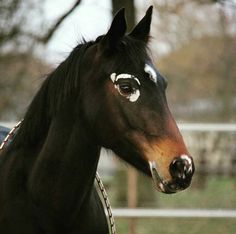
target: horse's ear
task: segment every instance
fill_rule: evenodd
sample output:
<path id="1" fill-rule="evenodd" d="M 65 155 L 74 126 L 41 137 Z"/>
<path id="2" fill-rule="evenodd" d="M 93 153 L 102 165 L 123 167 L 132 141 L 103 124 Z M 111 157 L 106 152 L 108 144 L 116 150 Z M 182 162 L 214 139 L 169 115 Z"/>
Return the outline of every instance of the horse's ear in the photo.
<path id="1" fill-rule="evenodd" d="M 150 6 L 146 12 L 145 16 L 141 19 L 141 21 L 137 24 L 129 35 L 137 39 L 144 41 L 144 42 L 148 42 L 150 30 L 150 28 L 152 17 L 153 6 Z"/>
<path id="2" fill-rule="evenodd" d="M 126 9 L 122 8 L 115 15 L 109 30 L 108 30 L 107 34 L 105 34 L 101 41 L 101 44 L 104 49 L 114 49 L 118 43 L 122 38 L 125 34 L 127 26 L 126 23 L 125 14 L 125 10 Z"/>

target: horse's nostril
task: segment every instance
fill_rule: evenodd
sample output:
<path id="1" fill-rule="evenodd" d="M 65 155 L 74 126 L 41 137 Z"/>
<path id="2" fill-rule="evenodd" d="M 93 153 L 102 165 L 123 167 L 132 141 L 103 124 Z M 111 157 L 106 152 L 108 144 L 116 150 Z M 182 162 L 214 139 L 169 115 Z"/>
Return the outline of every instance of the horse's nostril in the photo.
<path id="1" fill-rule="evenodd" d="M 172 161 L 172 162 L 170 165 L 170 173 L 173 179 L 178 179 L 176 180 L 184 182 L 186 180 L 192 179 L 191 178 L 192 176 L 194 171 L 193 170 L 193 164 L 192 160 L 189 156 L 185 155 L 181 155 L 181 156 Z"/>

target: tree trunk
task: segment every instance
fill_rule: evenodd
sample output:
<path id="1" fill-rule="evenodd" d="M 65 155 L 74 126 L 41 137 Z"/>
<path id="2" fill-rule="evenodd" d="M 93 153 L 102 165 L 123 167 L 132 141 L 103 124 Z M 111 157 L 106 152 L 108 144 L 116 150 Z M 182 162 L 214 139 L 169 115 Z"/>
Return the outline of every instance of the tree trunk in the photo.
<path id="1" fill-rule="evenodd" d="M 134 0 L 112 0 L 113 14 L 114 15 L 120 8 L 125 7 L 127 23 L 127 28 L 129 32 L 134 26 L 135 24 L 135 13 Z"/>

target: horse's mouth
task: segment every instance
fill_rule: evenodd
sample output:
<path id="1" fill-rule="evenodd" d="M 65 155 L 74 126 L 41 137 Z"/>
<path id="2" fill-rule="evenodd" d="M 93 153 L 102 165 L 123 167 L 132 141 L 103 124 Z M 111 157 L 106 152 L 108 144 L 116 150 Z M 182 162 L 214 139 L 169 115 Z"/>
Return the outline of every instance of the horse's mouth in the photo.
<path id="1" fill-rule="evenodd" d="M 178 191 L 175 187 L 175 189 L 171 188 L 171 187 L 162 177 L 158 171 L 157 165 L 156 162 L 152 161 L 149 161 L 149 165 L 151 173 L 154 183 L 156 189 L 161 192 L 164 193 L 168 194 L 175 193 Z"/>

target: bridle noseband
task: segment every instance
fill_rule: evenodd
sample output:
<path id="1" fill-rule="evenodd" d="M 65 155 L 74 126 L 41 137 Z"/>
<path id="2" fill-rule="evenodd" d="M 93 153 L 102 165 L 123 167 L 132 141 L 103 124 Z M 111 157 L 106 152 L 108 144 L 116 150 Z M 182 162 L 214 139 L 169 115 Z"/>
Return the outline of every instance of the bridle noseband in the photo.
<path id="1" fill-rule="evenodd" d="M 110 226 L 110 230 L 111 234 L 116 234 L 116 230 L 114 218 L 112 212 L 111 206 L 109 201 L 108 196 L 102 181 L 97 171 L 96 174 L 95 178 L 97 182 L 100 193 L 103 200 L 103 204 L 105 207 L 107 212 L 106 213 L 106 214 L 108 217 L 109 222 Z M 22 124 L 23 120 L 21 120 L 15 125 L 7 135 L 3 141 L 0 146 L 0 151 L 4 149 L 4 148 L 14 136 L 17 130 L 20 126 Z"/>

